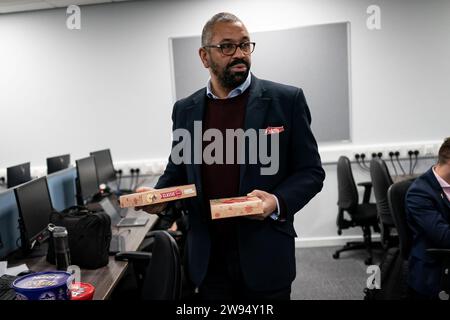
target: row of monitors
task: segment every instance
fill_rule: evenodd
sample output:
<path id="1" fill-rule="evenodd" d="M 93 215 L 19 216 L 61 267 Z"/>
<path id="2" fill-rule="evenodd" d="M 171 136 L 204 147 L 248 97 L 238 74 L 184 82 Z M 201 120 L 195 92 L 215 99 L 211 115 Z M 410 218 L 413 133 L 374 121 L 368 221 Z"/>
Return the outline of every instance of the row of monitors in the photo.
<path id="1" fill-rule="evenodd" d="M 22 249 L 26 252 L 30 251 L 35 241 L 39 241 L 49 222 L 50 215 L 53 209 L 46 177 L 42 177 L 28 182 L 16 187 L 14 191 L 19 211 L 19 222 L 21 230 L 21 235 Z M 99 181 L 107 182 L 115 178 L 115 173 L 109 149 L 90 153 L 92 155 L 82 159 L 76 160 L 77 178 L 77 196 L 84 203 L 89 202 L 92 198 L 99 190 Z M 99 174 L 102 180 L 97 179 Z"/>
<path id="2" fill-rule="evenodd" d="M 105 183 L 114 179 L 115 175 L 111 154 L 109 149 L 92 152 L 89 154 L 95 158 L 97 171 L 97 176 L 100 183 Z M 31 180 L 30 167 L 30 162 L 25 163 L 7 168 L 7 188 L 11 188 Z M 47 174 L 49 174 L 68 168 L 70 164 L 70 154 L 69 154 L 47 158 Z"/>

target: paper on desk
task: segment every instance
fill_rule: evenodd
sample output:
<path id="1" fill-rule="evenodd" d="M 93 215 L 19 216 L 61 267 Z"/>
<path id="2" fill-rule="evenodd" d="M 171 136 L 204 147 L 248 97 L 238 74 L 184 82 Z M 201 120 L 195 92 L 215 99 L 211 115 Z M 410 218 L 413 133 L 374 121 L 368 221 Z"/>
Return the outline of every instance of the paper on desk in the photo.
<path id="1" fill-rule="evenodd" d="M 4 275 L 6 273 L 7 267 L 7 261 L 0 261 L 0 277 Z"/>
<path id="2" fill-rule="evenodd" d="M 29 269 L 26 264 L 22 264 L 15 267 L 9 268 L 7 268 L 5 274 L 13 276 L 17 276 L 20 273 L 24 271 L 28 271 Z"/>

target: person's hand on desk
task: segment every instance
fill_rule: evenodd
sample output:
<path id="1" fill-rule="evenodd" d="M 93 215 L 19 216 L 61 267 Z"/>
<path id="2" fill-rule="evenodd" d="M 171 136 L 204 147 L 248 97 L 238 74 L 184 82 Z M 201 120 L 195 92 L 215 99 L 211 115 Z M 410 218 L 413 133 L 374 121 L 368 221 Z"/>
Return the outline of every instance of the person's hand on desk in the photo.
<path id="1" fill-rule="evenodd" d="M 155 204 L 144 206 L 135 207 L 135 210 L 142 210 L 150 214 L 158 214 L 162 212 L 167 207 L 167 203 L 158 203 L 156 204 Z M 146 187 L 138 187 L 140 188 L 136 189 L 136 192 L 145 192 L 155 190 L 154 188 Z"/>
<path id="2" fill-rule="evenodd" d="M 252 192 L 247 194 L 247 196 L 253 196 L 257 197 L 263 201 L 263 213 L 255 215 L 251 215 L 247 216 L 246 217 L 250 219 L 261 220 L 263 220 L 277 210 L 277 203 L 274 195 L 264 191 L 260 190 L 253 190 Z"/>

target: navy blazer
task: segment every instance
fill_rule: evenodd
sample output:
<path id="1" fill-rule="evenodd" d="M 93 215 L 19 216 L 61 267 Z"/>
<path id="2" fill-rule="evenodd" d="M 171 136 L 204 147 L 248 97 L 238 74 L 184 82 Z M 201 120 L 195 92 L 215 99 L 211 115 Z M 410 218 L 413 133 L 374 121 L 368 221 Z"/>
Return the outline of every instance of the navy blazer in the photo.
<path id="1" fill-rule="evenodd" d="M 279 171 L 273 175 L 260 175 L 260 168 L 264 167 L 261 163 L 240 165 L 240 179 L 239 196 L 245 195 L 255 189 L 263 190 L 276 195 L 284 207 L 285 221 L 276 221 L 270 218 L 260 221 L 243 218 L 238 218 L 238 246 L 243 277 L 247 285 L 254 290 L 274 290 L 287 287 L 294 280 L 296 272 L 294 238 L 297 236 L 293 226 L 294 214 L 309 202 L 322 188 L 325 174 L 322 168 L 316 141 L 310 129 L 311 117 L 303 92 L 298 88 L 258 79 L 252 75 L 249 97 L 245 113 L 245 129 L 264 129 L 271 127 L 284 127 L 284 131 L 279 134 Z M 196 184 L 198 196 L 184 201 L 188 211 L 187 254 L 188 268 L 191 279 L 198 287 L 206 275 L 210 251 L 210 237 L 202 197 L 201 164 L 173 164 L 169 156 L 169 161 L 163 174 L 156 185 L 157 189 L 166 187 L 187 184 Z M 194 121 L 202 121 L 206 102 L 206 87 L 175 103 L 172 114 L 173 130 L 180 128 L 188 129 L 193 137 Z M 245 152 L 248 156 L 248 144 Z M 194 142 L 192 137 L 191 142 L 193 148 Z M 172 147 L 178 143 L 173 141 Z M 194 156 L 191 151 L 192 163 Z"/>
<path id="2" fill-rule="evenodd" d="M 410 287 L 421 294 L 436 297 L 440 289 L 441 265 L 438 261 L 425 251 L 429 248 L 450 248 L 450 203 L 447 198 L 433 173 L 431 168 L 412 184 L 406 195 L 406 202 L 407 220 L 412 233 L 412 245 L 409 262 L 409 268 L 408 283 Z"/>

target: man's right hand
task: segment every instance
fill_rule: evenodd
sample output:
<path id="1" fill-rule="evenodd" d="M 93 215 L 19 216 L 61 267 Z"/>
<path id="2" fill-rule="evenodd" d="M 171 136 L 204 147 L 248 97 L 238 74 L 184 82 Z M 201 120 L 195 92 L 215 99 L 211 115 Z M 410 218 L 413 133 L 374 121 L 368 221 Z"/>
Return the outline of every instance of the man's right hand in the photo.
<path id="1" fill-rule="evenodd" d="M 159 203 L 150 205 L 136 207 L 133 209 L 138 210 L 142 210 L 150 214 L 158 214 L 162 212 L 167 206 L 167 203 Z M 146 187 L 141 187 L 137 189 L 136 188 L 135 192 L 145 192 L 155 190 L 154 188 Z"/>

